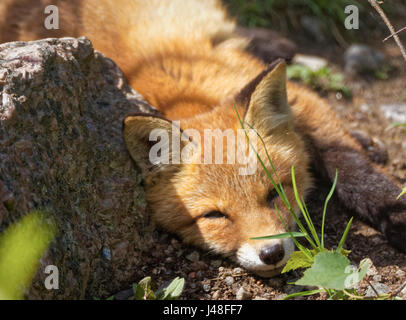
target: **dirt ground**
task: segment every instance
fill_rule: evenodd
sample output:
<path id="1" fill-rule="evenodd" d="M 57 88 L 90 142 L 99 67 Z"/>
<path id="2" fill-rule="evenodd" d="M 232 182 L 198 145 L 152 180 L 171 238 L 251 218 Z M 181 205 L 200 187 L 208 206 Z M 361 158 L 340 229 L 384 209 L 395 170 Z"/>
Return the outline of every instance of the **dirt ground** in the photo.
<path id="1" fill-rule="evenodd" d="M 145 268 L 135 271 L 134 282 L 138 281 L 146 275 L 151 275 L 158 286 L 178 276 L 186 278 L 186 287 L 180 299 L 236 299 L 237 292 L 244 288 L 246 299 L 282 299 L 285 295 L 304 289 L 288 284 L 301 276 L 298 272 L 292 272 L 270 279 L 265 279 L 249 273 L 227 258 L 212 255 L 194 248 L 183 245 L 178 238 L 163 231 L 156 231 L 156 248 L 145 256 Z M 351 102 L 339 97 L 334 93 L 325 95 L 348 130 L 363 130 L 373 138 L 378 139 L 388 151 L 389 159 L 385 167 L 401 184 L 406 183 L 406 134 L 400 129 L 387 130 L 391 122 L 380 111 L 381 105 L 401 103 L 406 107 L 406 64 L 393 40 L 383 44 L 379 35 L 367 40 L 368 44 L 383 51 L 394 68 L 387 80 L 377 80 L 372 77 L 351 79 L 346 79 L 346 84 L 352 89 L 354 97 Z M 345 247 L 352 251 L 348 258 L 356 265 L 363 259 L 369 257 L 377 269 L 366 278 L 371 282 L 378 282 L 395 291 L 406 279 L 406 256 L 391 248 L 381 234 L 360 221 L 355 220 L 352 227 Z M 329 204 L 326 225 L 327 245 L 333 247 L 337 245 L 351 214 L 346 212 L 334 198 Z M 298 44 L 300 53 L 317 55 L 326 58 L 336 71 L 344 72 L 343 67 L 344 49 L 333 45 L 328 47 L 297 37 L 294 41 Z M 330 186 L 318 185 L 316 191 L 311 194 L 308 201 L 310 210 L 316 222 L 320 222 L 322 206 Z M 368 289 L 368 284 L 365 280 L 360 287 L 361 293 Z M 325 296 L 318 295 L 306 299 L 325 299 Z M 129 287 L 125 284 L 123 290 Z"/>

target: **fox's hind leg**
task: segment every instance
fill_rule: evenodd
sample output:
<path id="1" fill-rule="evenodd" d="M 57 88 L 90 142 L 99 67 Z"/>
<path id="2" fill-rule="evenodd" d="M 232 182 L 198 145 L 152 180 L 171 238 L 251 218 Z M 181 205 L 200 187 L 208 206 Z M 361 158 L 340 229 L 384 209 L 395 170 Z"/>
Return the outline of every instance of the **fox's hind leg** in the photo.
<path id="1" fill-rule="evenodd" d="M 326 102 L 313 93 L 305 89 L 289 84 L 288 93 L 290 103 L 295 116 L 296 128 L 306 139 L 317 174 L 330 182 L 334 180 L 336 169 L 338 173 L 338 180 L 336 190 L 336 194 L 345 207 L 356 214 L 360 218 L 384 234 L 391 245 L 406 253 L 406 198 L 396 199 L 401 191 L 400 186 L 378 165 L 372 162 L 362 147 L 340 124 L 339 120 Z"/>

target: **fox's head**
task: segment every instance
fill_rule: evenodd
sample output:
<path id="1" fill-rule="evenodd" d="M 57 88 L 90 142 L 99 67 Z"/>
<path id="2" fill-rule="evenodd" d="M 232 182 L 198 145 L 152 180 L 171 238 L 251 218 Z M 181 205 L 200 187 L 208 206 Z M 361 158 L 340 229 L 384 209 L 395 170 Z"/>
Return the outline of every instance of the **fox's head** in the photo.
<path id="1" fill-rule="evenodd" d="M 169 120 L 149 115 L 131 115 L 124 120 L 124 137 L 128 150 L 141 169 L 147 187 L 147 199 L 155 221 L 164 228 L 181 236 L 185 242 L 229 256 L 234 256 L 243 267 L 262 276 L 271 276 L 279 272 L 281 267 L 286 263 L 294 248 L 293 240 L 253 240 L 252 238 L 272 235 L 287 232 L 275 208 L 276 205 L 291 231 L 294 227 L 294 221 L 266 174 L 259 160 L 255 162 L 256 170 L 242 176 L 240 163 L 207 164 L 196 161 L 176 163 L 158 163 L 150 158 L 151 147 L 158 145 L 152 132 L 161 132 L 159 144 L 163 144 L 163 137 L 169 137 L 169 142 L 160 150 L 162 156 L 165 152 L 172 159 L 183 159 L 179 153 L 187 149 L 191 139 L 195 148 L 191 158 L 203 162 L 204 156 L 203 138 L 199 140 L 184 133 L 177 149 L 171 141 L 175 128 Z M 189 130 L 193 126 L 219 126 L 221 130 L 230 129 L 238 135 L 242 133 L 236 130 L 242 128 L 233 104 L 243 117 L 246 124 L 254 128 L 263 141 L 257 140 L 256 150 L 271 174 L 272 169 L 267 159 L 266 149 L 270 157 L 294 211 L 298 211 L 292 186 L 291 167 L 295 166 L 295 175 L 299 193 L 304 196 L 311 183 L 308 171 L 308 158 L 303 141 L 295 131 L 293 117 L 287 101 L 285 63 L 281 62 L 261 74 L 243 89 L 235 99 L 200 116 L 196 119 L 185 123 Z M 183 121 L 179 123 L 183 130 Z M 203 132 L 201 127 L 197 131 Z"/>

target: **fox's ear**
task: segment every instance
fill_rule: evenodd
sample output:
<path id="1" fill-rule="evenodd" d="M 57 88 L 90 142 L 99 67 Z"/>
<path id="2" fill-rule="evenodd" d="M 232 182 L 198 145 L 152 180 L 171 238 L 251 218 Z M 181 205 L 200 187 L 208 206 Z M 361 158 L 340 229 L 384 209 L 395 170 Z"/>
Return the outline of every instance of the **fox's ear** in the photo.
<path id="1" fill-rule="evenodd" d="M 123 135 L 126 146 L 131 156 L 141 169 L 144 176 L 154 171 L 177 167 L 173 165 L 180 164 L 180 159 L 181 151 L 189 141 L 181 131 L 177 125 L 169 120 L 160 117 L 144 114 L 128 115 L 124 120 L 123 125 Z"/>
<path id="2" fill-rule="evenodd" d="M 271 65 L 257 77 L 246 86 L 240 93 L 238 97 L 240 103 L 244 103 L 247 107 L 244 121 L 251 125 L 262 135 L 267 135 L 272 133 L 280 126 L 288 123 L 292 118 L 292 114 L 288 104 L 286 86 L 286 63 L 282 60 L 278 60 Z"/>

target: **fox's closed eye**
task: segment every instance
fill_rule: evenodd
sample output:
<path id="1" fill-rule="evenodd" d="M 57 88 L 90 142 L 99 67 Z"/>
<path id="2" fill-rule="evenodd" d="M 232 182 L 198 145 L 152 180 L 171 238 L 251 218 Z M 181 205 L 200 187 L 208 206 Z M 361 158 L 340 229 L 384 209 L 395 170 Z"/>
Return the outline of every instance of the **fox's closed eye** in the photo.
<path id="1" fill-rule="evenodd" d="M 278 191 L 277 193 L 276 189 L 274 189 L 270 191 L 268 195 L 266 200 L 267 202 L 267 204 L 271 205 L 275 199 L 279 196 Z"/>
<path id="2" fill-rule="evenodd" d="M 217 210 L 213 210 L 205 213 L 200 217 L 204 218 L 209 219 L 228 218 L 228 216 L 224 213 L 221 212 Z"/>

